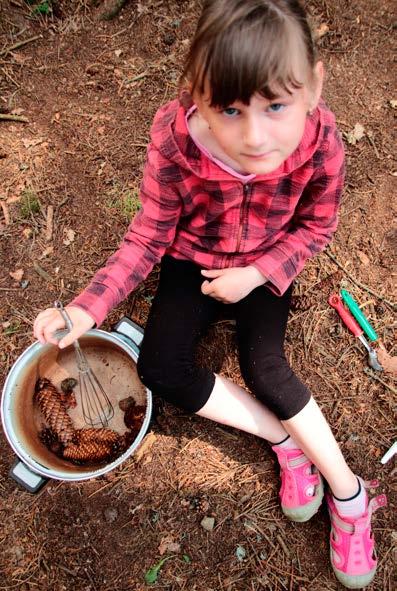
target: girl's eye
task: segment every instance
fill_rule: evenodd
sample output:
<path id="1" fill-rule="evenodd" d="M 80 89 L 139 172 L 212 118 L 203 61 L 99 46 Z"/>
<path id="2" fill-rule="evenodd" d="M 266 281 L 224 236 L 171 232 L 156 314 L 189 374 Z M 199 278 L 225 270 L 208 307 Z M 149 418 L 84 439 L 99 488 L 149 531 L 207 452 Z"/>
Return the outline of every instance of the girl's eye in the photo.
<path id="1" fill-rule="evenodd" d="M 272 103 L 268 108 L 270 112 L 277 113 L 282 111 L 285 107 L 286 106 L 280 103 Z"/>
<path id="2" fill-rule="evenodd" d="M 239 113 L 238 109 L 232 107 L 228 107 L 222 111 L 222 113 L 229 117 L 234 117 Z"/>

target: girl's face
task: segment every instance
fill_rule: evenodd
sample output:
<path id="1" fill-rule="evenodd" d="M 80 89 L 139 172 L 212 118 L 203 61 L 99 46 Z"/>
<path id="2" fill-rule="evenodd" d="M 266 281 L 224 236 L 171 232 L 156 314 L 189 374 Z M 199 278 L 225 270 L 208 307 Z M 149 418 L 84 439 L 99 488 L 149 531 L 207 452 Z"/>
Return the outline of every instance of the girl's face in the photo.
<path id="1" fill-rule="evenodd" d="M 246 173 L 261 175 L 269 173 L 277 169 L 297 148 L 302 138 L 308 112 L 316 107 L 321 94 L 323 74 L 322 63 L 317 62 L 313 84 L 294 89 L 291 94 L 282 90 L 276 99 L 270 100 L 259 94 L 252 95 L 249 105 L 245 105 L 238 100 L 224 109 L 210 106 L 210 98 L 209 91 L 199 96 L 196 92 L 193 97 L 199 112 L 208 125 L 212 137 L 227 157 L 235 163 L 236 169 Z"/>

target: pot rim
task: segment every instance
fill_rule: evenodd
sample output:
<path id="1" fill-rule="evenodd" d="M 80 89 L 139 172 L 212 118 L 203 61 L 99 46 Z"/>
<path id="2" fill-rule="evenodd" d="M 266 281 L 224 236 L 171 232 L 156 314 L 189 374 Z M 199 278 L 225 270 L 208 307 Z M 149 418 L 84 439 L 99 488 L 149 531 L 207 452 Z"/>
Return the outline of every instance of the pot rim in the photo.
<path id="1" fill-rule="evenodd" d="M 23 463 L 34 472 L 48 478 L 67 481 L 79 481 L 88 480 L 102 475 L 113 470 L 133 454 L 142 441 L 148 429 L 152 413 L 152 394 L 145 386 L 146 400 L 146 413 L 140 430 L 134 441 L 126 451 L 112 462 L 92 471 L 84 472 L 63 472 L 62 470 L 50 469 L 38 462 L 24 447 L 19 440 L 12 423 L 10 407 L 14 384 L 20 372 L 23 368 L 27 360 L 33 353 L 38 354 L 42 348 L 47 347 L 36 340 L 19 356 L 11 368 L 8 374 L 4 384 L 0 411 L 4 432 L 10 446 Z M 84 335 L 97 337 L 116 344 L 136 362 L 138 358 L 139 348 L 128 336 L 105 331 L 98 329 L 91 329 Z M 126 340 L 131 341 L 130 345 Z"/>

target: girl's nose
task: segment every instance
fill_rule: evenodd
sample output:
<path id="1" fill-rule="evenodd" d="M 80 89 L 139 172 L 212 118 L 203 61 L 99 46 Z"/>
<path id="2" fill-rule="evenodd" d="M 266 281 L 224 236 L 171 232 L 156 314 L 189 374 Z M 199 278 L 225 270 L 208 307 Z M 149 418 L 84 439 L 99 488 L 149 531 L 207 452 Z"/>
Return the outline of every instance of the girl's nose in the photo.
<path id="1" fill-rule="evenodd" d="M 243 140 L 245 145 L 249 148 L 254 149 L 262 148 L 266 143 L 266 132 L 263 125 L 261 123 L 257 118 L 249 118 L 245 123 Z"/>

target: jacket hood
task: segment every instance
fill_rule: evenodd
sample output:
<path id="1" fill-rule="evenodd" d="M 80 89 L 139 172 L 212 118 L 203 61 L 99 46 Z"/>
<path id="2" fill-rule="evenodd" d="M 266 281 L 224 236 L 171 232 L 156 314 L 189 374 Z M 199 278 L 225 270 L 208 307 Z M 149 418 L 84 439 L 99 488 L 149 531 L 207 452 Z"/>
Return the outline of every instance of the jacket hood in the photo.
<path id="1" fill-rule="evenodd" d="M 221 181 L 235 178 L 209 158 L 197 147 L 189 133 L 186 123 L 186 113 L 188 109 L 185 96 L 163 105 L 156 113 L 150 132 L 152 146 L 157 149 L 164 158 L 203 179 Z M 307 117 L 304 133 L 300 143 L 294 152 L 276 169 L 269 174 L 255 176 L 255 180 L 269 180 L 278 179 L 288 175 L 306 163 L 319 148 L 327 150 L 328 144 L 325 138 L 325 129 L 334 126 L 335 117 L 322 100 L 313 113 Z"/>

